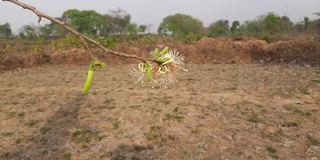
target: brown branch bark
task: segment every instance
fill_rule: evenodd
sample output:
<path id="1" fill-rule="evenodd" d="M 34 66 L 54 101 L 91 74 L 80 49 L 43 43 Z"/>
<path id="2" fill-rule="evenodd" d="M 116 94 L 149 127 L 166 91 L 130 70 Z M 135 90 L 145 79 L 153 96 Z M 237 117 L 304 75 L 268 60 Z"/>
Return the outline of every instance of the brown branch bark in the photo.
<path id="1" fill-rule="evenodd" d="M 85 46 L 87 46 L 85 42 L 83 40 L 87 41 L 92 44 L 101 49 L 107 53 L 110 53 L 115 55 L 118 56 L 126 58 L 131 58 L 145 62 L 147 61 L 151 61 L 160 63 L 153 59 L 151 59 L 143 58 L 136 55 L 132 55 L 116 51 L 112 50 L 109 49 L 100 44 L 99 42 L 83 34 L 82 34 L 69 26 L 64 22 L 59 20 L 44 13 L 36 9 L 35 7 L 25 3 L 21 2 L 18 0 L 2 0 L 5 1 L 10 2 L 19 6 L 25 9 L 29 10 L 36 14 L 39 18 L 38 22 L 40 22 L 42 18 L 48 19 L 48 20 L 61 26 L 71 33 L 73 34 L 81 40 L 82 40 Z"/>

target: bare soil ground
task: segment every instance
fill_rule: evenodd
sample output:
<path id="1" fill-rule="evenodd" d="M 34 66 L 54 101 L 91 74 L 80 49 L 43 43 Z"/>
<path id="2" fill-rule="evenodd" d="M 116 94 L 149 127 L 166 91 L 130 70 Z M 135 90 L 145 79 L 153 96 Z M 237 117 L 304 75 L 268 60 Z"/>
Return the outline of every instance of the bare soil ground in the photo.
<path id="1" fill-rule="evenodd" d="M 51 66 L 13 71 L 9 71 L 0 74 L 0 159 L 19 160 L 45 160 L 49 159 L 82 160 L 111 159 L 115 160 L 174 159 L 198 160 L 207 159 L 228 159 L 232 160 L 247 159 L 259 160 L 270 159 L 310 159 L 315 160 L 320 158 L 320 84 L 314 81 L 320 78 L 320 68 L 280 65 L 255 65 L 227 64 L 215 65 L 189 65 L 190 72 L 179 75 L 177 85 L 168 88 L 156 89 L 134 85 L 135 79 L 127 74 L 131 67 L 127 65 L 116 65 L 108 66 L 106 70 L 97 72 L 89 95 L 80 95 L 85 76 L 87 66 L 65 65 Z"/>

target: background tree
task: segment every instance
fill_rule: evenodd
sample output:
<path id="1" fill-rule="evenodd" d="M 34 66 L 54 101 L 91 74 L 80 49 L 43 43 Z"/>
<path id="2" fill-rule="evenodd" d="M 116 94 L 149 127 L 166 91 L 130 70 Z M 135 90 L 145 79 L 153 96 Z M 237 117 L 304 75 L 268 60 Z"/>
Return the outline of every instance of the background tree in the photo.
<path id="1" fill-rule="evenodd" d="M 143 33 L 146 31 L 147 27 L 146 25 L 137 25 L 136 23 L 132 23 L 131 20 L 131 15 L 126 13 L 125 11 L 118 8 L 117 10 L 113 10 L 112 9 L 111 14 L 105 14 L 104 16 L 106 20 L 108 23 L 108 34 L 111 35 L 136 35 L 139 33 Z"/>
<path id="2" fill-rule="evenodd" d="M 320 33 L 320 18 L 316 19 L 311 22 L 310 23 L 310 28 L 314 31 Z M 316 13 L 315 14 L 315 15 L 320 16 L 320 12 Z"/>
<path id="3" fill-rule="evenodd" d="M 247 21 L 242 25 L 238 28 L 241 30 L 241 34 L 243 35 L 250 36 L 257 36 L 261 35 L 264 31 L 264 27 L 260 20 L 254 20 L 252 21 Z"/>
<path id="4" fill-rule="evenodd" d="M 104 16 L 100 14 L 93 10 L 85 10 L 81 11 L 76 9 L 72 9 L 65 11 L 62 16 L 62 19 L 65 21 L 79 32 L 82 33 L 89 35 L 96 35 L 94 36 L 104 35 L 107 29 L 107 22 Z"/>
<path id="5" fill-rule="evenodd" d="M 270 14 L 259 16 L 256 20 L 248 21 L 247 21 L 242 25 L 239 28 L 241 35 L 249 36 L 253 36 L 265 39 L 268 39 L 268 37 L 273 36 L 279 34 L 285 34 L 293 32 L 298 26 L 295 26 L 293 22 L 286 16 L 279 16 L 273 13 L 268 13 Z"/>
<path id="6" fill-rule="evenodd" d="M 49 23 L 51 24 L 46 24 L 39 29 L 40 31 L 40 36 L 43 38 L 49 39 L 50 38 L 58 38 L 65 37 L 67 34 L 67 32 L 61 27 L 53 23 Z"/>
<path id="7" fill-rule="evenodd" d="M 25 38 L 30 39 L 34 39 L 38 37 L 39 35 L 39 28 L 35 27 L 37 26 L 30 25 L 26 25 L 24 26 L 20 29 L 20 30 L 19 34 L 20 38 L 25 39 Z"/>
<path id="8" fill-rule="evenodd" d="M 294 23 L 286 16 L 282 16 L 281 19 L 280 24 L 279 28 L 280 26 L 280 33 L 290 33 L 294 31 Z"/>
<path id="9" fill-rule="evenodd" d="M 169 34 L 175 36 L 183 36 L 192 34 L 195 35 L 202 35 L 203 31 L 203 23 L 199 20 L 189 15 L 181 14 L 174 14 L 176 15 L 171 15 L 164 18 L 158 29 L 158 33 L 161 34 Z"/>
<path id="10" fill-rule="evenodd" d="M 310 23 L 310 19 L 308 17 L 304 17 L 304 29 L 307 30 L 309 29 Z"/>
<path id="11" fill-rule="evenodd" d="M 133 24 L 129 24 L 127 28 L 127 32 L 130 36 L 134 36 L 138 35 L 139 31 L 139 26 L 138 28 L 137 24 L 131 23 Z"/>
<path id="12" fill-rule="evenodd" d="M 10 38 L 12 36 L 12 32 L 11 27 L 9 23 L 5 23 L 5 24 L 0 25 L 0 38 Z"/>
<path id="13" fill-rule="evenodd" d="M 210 37 L 227 36 L 230 32 L 229 25 L 229 21 L 227 20 L 218 20 L 218 21 L 211 24 L 208 29 L 208 33 L 209 37 Z"/>
<path id="14" fill-rule="evenodd" d="M 230 29 L 231 33 L 234 34 L 238 31 L 239 31 L 240 22 L 236 20 L 234 21 L 233 21 L 231 26 Z"/>
<path id="15" fill-rule="evenodd" d="M 139 25 L 139 32 L 141 33 L 145 33 L 147 29 L 147 25 Z"/>
<path id="16" fill-rule="evenodd" d="M 118 8 L 117 10 L 113 10 L 112 9 L 111 14 L 106 14 L 105 17 L 107 21 L 108 23 L 109 21 L 109 33 L 111 33 L 113 35 L 125 35 L 128 33 L 129 29 L 132 31 L 131 29 L 133 28 L 131 22 L 131 15 L 126 13 L 125 11 Z"/>
<path id="17" fill-rule="evenodd" d="M 53 27 L 49 24 L 45 24 L 44 26 L 40 27 L 40 36 L 44 38 L 51 38 L 52 36 L 53 31 Z"/>
<path id="18" fill-rule="evenodd" d="M 281 31 L 280 27 L 281 21 L 281 17 L 276 15 L 277 14 L 271 13 L 269 13 L 262 21 L 264 31 L 267 32 L 269 33 L 267 34 L 272 34 L 277 33 Z"/>

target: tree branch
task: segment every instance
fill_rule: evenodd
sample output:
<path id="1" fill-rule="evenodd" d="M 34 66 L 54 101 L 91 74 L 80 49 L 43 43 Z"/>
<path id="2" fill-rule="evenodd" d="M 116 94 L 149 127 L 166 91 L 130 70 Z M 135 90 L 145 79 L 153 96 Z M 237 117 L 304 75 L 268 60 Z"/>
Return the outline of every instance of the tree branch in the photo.
<path id="1" fill-rule="evenodd" d="M 75 35 L 77 37 L 83 42 L 86 47 L 88 45 L 84 42 L 87 41 L 92 44 L 101 49 L 107 53 L 110 53 L 115 55 L 118 56 L 126 58 L 131 58 L 145 62 L 147 61 L 151 61 L 159 63 L 161 63 L 153 59 L 149 59 L 140 57 L 136 55 L 132 55 L 116 51 L 108 49 L 102 45 L 97 41 L 83 34 L 82 34 L 69 26 L 64 22 L 57 19 L 46 14 L 42 12 L 37 10 L 35 7 L 25 3 L 21 2 L 18 0 L 4 0 L 2 1 L 7 1 L 15 4 L 25 9 L 29 10 L 36 14 L 39 18 L 38 22 L 40 22 L 42 18 L 48 19 L 48 20 L 61 26 L 71 33 Z"/>

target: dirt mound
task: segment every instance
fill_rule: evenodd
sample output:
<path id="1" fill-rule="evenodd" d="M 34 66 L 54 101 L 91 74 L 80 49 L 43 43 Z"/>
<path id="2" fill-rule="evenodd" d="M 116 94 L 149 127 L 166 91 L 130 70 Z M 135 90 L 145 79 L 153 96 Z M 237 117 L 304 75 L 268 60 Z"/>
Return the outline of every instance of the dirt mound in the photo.
<path id="1" fill-rule="evenodd" d="M 261 59 L 267 62 L 274 63 L 284 63 L 297 64 L 301 64 L 305 65 L 308 64 L 313 65 L 320 64 L 320 44 L 319 46 L 320 41 L 314 40 L 302 39 L 298 39 L 300 40 L 280 41 L 276 42 L 269 45 L 264 49 L 264 53 L 262 54 L 258 54 L 258 57 L 255 57 Z"/>
<path id="2" fill-rule="evenodd" d="M 16 56 L 18 55 L 10 56 L 4 56 L 0 57 L 0 69 L 11 69 L 22 68 L 31 67 L 37 65 L 49 64 L 51 61 L 51 56 L 47 54 L 43 53 L 33 53 L 22 56 Z"/>
<path id="3" fill-rule="evenodd" d="M 266 41 L 252 38 L 242 39 L 238 41 L 222 38 L 213 39 L 211 38 L 205 38 L 200 40 L 189 45 L 178 45 L 178 49 L 185 55 L 188 62 L 197 63 L 241 63 L 239 64 L 248 63 L 259 63 L 282 64 L 315 65 L 320 65 L 320 41 L 318 37 L 312 38 L 306 38 L 301 38 L 283 41 L 279 41 L 269 44 Z"/>
<path id="4" fill-rule="evenodd" d="M 87 53 L 92 51 L 84 49 L 74 48 L 72 49 L 61 51 L 57 51 L 52 54 L 51 57 L 53 61 L 53 63 L 58 64 L 74 64 L 72 63 L 81 64 L 87 64 L 90 60 L 90 54 Z"/>
<path id="5" fill-rule="evenodd" d="M 298 37 L 294 39 L 279 41 L 269 44 L 266 41 L 253 38 L 244 38 L 236 40 L 225 38 L 204 38 L 198 41 L 187 43 L 176 41 L 172 39 L 168 39 L 149 44 L 146 40 L 140 39 L 132 41 L 126 41 L 119 44 L 113 49 L 122 52 L 137 55 L 143 57 L 149 52 L 156 47 L 160 47 L 169 46 L 174 49 L 180 51 L 185 57 L 187 63 L 237 63 L 241 64 L 250 63 L 262 63 L 279 64 L 286 63 L 304 65 L 320 65 L 320 37 L 308 37 Z M 89 49 L 87 50 L 79 48 L 55 50 L 49 46 L 42 46 L 40 51 L 35 52 L 27 47 L 24 46 L 13 51 L 15 54 L 10 53 L 10 54 L 0 57 L 0 69 L 12 69 L 22 67 L 28 67 L 45 64 L 88 64 L 90 60 L 90 53 L 100 59 L 105 61 L 109 64 L 121 64 L 136 63 L 135 60 L 118 57 L 111 54 L 106 54 L 98 49 Z"/>
<path id="6" fill-rule="evenodd" d="M 264 41 L 252 39 L 252 40 L 234 41 L 230 39 L 221 39 L 223 38 L 215 39 L 209 38 L 205 38 L 198 41 L 193 44 L 186 46 L 184 45 L 180 46 L 181 51 L 186 57 L 187 61 L 197 63 L 213 63 L 217 62 L 226 63 L 249 63 L 252 61 L 251 57 L 251 53 L 257 50 L 262 50 L 268 44 Z"/>

